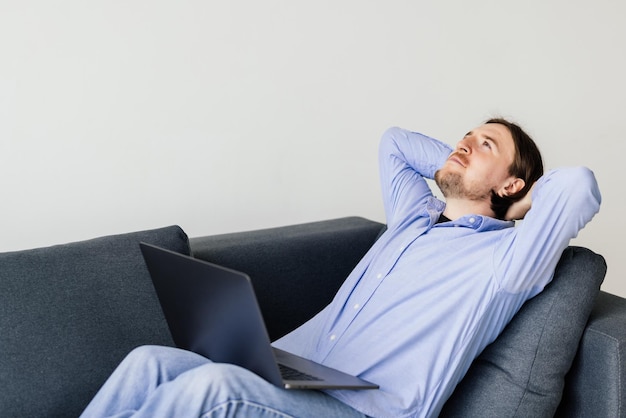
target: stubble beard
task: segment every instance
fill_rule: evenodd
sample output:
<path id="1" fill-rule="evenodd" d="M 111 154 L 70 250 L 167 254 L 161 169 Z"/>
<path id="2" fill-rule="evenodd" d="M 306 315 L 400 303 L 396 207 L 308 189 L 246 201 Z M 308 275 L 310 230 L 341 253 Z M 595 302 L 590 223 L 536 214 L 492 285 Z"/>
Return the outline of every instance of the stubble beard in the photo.
<path id="1" fill-rule="evenodd" d="M 465 199 L 475 201 L 481 201 L 486 199 L 490 199 L 491 191 L 482 192 L 479 190 L 473 190 L 466 186 L 460 173 L 446 171 L 439 169 L 441 170 L 436 171 L 434 180 L 446 198 Z"/>

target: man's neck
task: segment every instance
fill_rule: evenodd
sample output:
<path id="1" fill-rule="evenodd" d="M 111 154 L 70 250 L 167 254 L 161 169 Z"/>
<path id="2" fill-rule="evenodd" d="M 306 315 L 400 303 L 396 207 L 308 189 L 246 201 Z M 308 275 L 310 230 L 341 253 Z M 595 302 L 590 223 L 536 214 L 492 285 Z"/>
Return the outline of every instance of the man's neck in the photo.
<path id="1" fill-rule="evenodd" d="M 494 217 L 495 215 L 491 208 L 490 202 L 484 201 L 463 200 L 455 199 L 447 199 L 446 203 L 446 207 L 443 213 L 446 217 L 452 220 L 455 220 L 464 216 L 472 214 Z"/>

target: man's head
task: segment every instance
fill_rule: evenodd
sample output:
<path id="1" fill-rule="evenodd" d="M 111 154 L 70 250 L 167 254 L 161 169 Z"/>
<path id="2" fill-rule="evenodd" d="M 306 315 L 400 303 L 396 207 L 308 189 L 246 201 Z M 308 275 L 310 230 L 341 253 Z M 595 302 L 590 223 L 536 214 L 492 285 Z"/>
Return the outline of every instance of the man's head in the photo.
<path id="1" fill-rule="evenodd" d="M 511 205 L 525 196 L 535 182 L 543 173 L 543 165 L 541 155 L 534 141 L 517 125 L 504 119 L 495 118 L 467 133 L 457 146 L 444 165 L 435 175 L 435 180 L 448 200 L 465 201 L 474 205 L 486 204 L 496 218 L 503 219 Z"/>
<path id="2" fill-rule="evenodd" d="M 509 131 L 514 142 L 516 150 L 515 159 L 509 169 L 511 175 L 513 175 L 524 180 L 525 186 L 519 191 L 512 195 L 504 195 L 492 194 L 492 209 L 498 219 L 503 219 L 511 205 L 525 196 L 533 185 L 543 174 L 544 168 L 541 154 L 536 144 L 530 136 L 518 125 L 501 118 L 495 118 L 487 121 L 486 124 L 497 124 L 505 126 Z"/>

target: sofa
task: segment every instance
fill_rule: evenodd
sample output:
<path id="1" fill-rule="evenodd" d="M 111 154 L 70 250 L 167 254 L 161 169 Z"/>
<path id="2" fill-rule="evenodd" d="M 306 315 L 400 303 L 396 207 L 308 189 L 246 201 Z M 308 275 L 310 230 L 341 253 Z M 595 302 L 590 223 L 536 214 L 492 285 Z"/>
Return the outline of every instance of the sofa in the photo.
<path id="1" fill-rule="evenodd" d="M 384 229 L 385 225 L 356 216 L 267 229 L 189 238 L 180 227 L 174 226 L 108 236 L 56 246 L 0 254 L 0 408 L 1 417 L 77 417 L 119 362 L 134 347 L 146 344 L 174 345 L 172 341 L 139 248 L 139 242 L 146 242 L 245 272 L 250 276 L 272 340 L 294 329 L 328 303 L 344 279 Z M 500 336 L 480 354 L 443 408 L 441 417 L 626 417 L 624 362 L 626 335 L 626 299 L 599 290 L 607 268 L 603 258 L 586 248 L 570 247 L 563 253 L 553 280 L 542 293 L 526 303 Z"/>

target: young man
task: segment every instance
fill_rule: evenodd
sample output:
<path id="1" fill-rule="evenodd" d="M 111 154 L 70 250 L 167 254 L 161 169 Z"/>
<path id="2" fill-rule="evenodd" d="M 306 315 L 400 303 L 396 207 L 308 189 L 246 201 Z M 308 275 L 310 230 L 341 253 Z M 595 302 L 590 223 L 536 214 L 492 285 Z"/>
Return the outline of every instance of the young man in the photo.
<path id="1" fill-rule="evenodd" d="M 517 125 L 496 118 L 468 132 L 454 149 L 443 143 L 420 134 L 392 127 L 383 136 L 380 148 L 381 179 L 388 229 L 350 274 L 330 305 L 306 323 L 273 345 L 377 383 L 381 389 L 370 391 L 294 391 L 279 389 L 247 371 L 232 365 L 218 364 L 194 354 L 172 348 L 142 347 L 133 351 L 116 370 L 86 410 L 84 417 L 121 416 L 151 417 L 158 416 L 196 417 L 239 416 L 304 417 L 435 417 L 476 356 L 493 341 L 525 301 L 540 292 L 551 279 L 561 252 L 600 208 L 600 194 L 592 172 L 584 168 L 566 168 L 543 173 L 541 157 L 533 141 Z M 446 203 L 434 197 L 425 179 L 434 178 L 446 198 Z M 518 226 L 506 219 L 525 219 Z"/>

